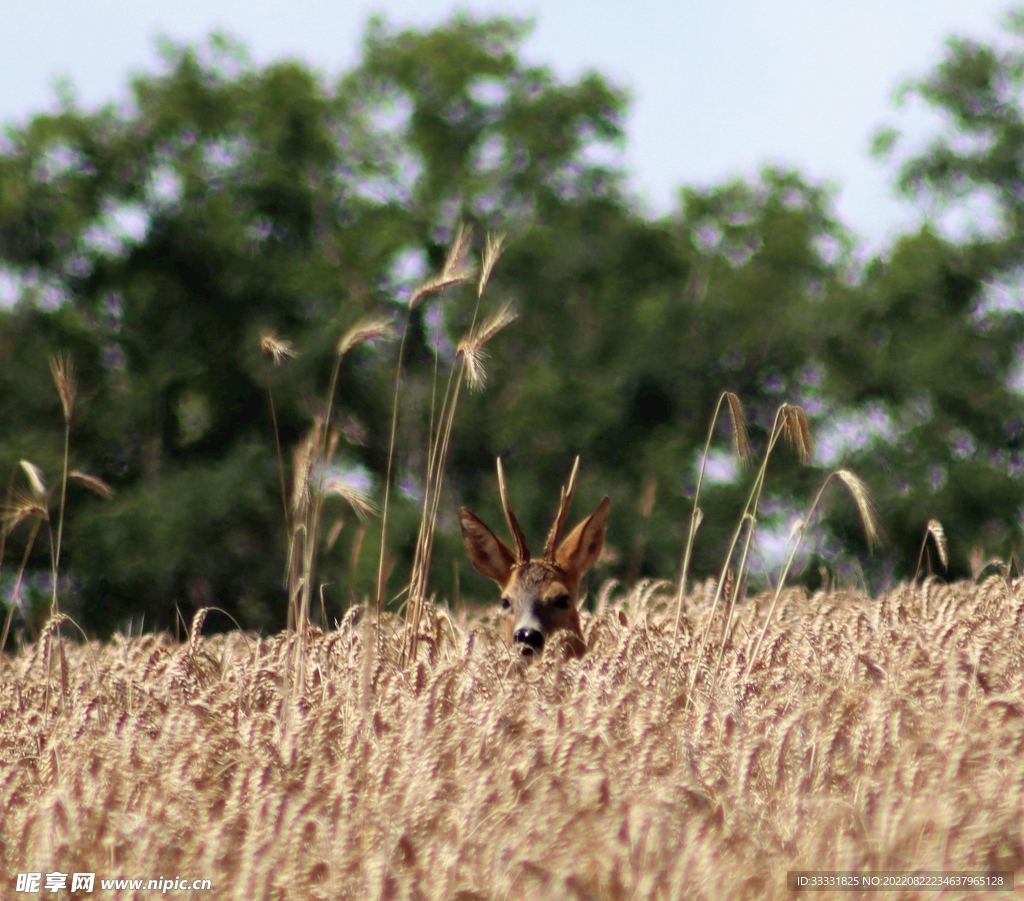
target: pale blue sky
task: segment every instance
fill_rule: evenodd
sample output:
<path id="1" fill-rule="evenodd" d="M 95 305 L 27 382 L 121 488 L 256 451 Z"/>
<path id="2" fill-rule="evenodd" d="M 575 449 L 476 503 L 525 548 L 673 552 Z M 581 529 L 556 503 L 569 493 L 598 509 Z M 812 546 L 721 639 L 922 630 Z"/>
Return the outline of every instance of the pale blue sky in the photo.
<path id="1" fill-rule="evenodd" d="M 669 211 L 681 184 L 706 184 L 736 175 L 752 175 L 765 162 L 796 166 L 809 178 L 838 185 L 840 218 L 876 248 L 922 214 L 890 194 L 891 171 L 868 156 L 870 137 L 879 125 L 904 123 L 920 136 L 931 127 L 923 113 L 912 110 L 901 118 L 892 108 L 892 94 L 902 79 L 927 72 L 939 59 L 943 38 L 954 33 L 991 40 L 998 32 L 998 18 L 1008 5 L 1004 0 L 686 0 L 627 3 L 568 0 L 451 3 L 432 0 L 369 2 L 246 0 L 3 0 L 0 16 L 0 121 L 12 122 L 54 105 L 54 80 L 67 76 L 86 106 L 124 97 L 127 74 L 157 65 L 153 37 L 161 32 L 178 41 L 196 41 L 218 28 L 247 44 L 257 62 L 297 55 L 329 75 L 353 64 L 364 25 L 371 12 L 383 12 L 393 24 L 425 26 L 441 21 L 455 9 L 533 17 L 538 24 L 525 49 L 529 60 L 551 64 L 564 78 L 595 67 L 629 89 L 633 98 L 625 160 L 633 191 L 650 212 Z"/>

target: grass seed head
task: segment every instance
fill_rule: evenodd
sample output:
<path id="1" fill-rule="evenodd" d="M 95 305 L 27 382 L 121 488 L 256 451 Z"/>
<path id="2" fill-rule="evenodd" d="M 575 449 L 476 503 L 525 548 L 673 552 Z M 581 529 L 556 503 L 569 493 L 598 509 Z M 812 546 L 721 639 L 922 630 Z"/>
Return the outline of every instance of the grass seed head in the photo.
<path id="1" fill-rule="evenodd" d="M 292 509 L 294 513 L 298 513 L 310 496 L 310 475 L 315 459 L 321 438 L 322 424 L 318 419 L 309 433 L 295 447 L 293 453 L 293 472 Z"/>
<path id="2" fill-rule="evenodd" d="M 486 372 L 482 361 L 487 357 L 483 347 L 499 332 L 517 318 L 517 313 L 512 309 L 510 304 L 506 304 L 480 326 L 467 335 L 460 341 L 457 351 L 462 355 L 465 362 L 467 379 L 471 389 L 480 390 L 486 382 Z"/>
<path id="3" fill-rule="evenodd" d="M 9 533 L 22 522 L 37 517 L 48 522 L 48 509 L 44 501 L 34 494 L 18 489 L 13 492 L 10 502 L 0 508 L 0 522 L 2 522 L 4 532 Z"/>
<path id="4" fill-rule="evenodd" d="M 113 497 L 114 491 L 109 485 L 99 478 L 77 470 L 69 472 L 68 477 L 77 481 L 89 488 L 100 496 L 106 499 Z"/>
<path id="5" fill-rule="evenodd" d="M 69 352 L 49 357 L 50 369 L 60 398 L 65 421 L 70 422 L 76 396 L 77 384 L 73 360 Z"/>
<path id="6" fill-rule="evenodd" d="M 734 452 L 741 461 L 748 460 L 751 454 L 745 410 L 739 396 L 732 392 L 725 392 L 725 398 L 728 405 L 732 430 L 732 436 Z"/>
<path id="7" fill-rule="evenodd" d="M 785 437 L 797 453 L 801 463 L 806 464 L 810 462 L 813 454 L 813 450 L 808 420 L 805 412 L 801 406 L 786 404 L 783 408 L 783 425 Z"/>
<path id="8" fill-rule="evenodd" d="M 361 343 L 381 338 L 390 338 L 393 334 L 393 324 L 391 318 L 372 317 L 361 320 L 346 332 L 339 341 L 337 347 L 337 355 L 342 358 L 354 347 Z"/>
<path id="9" fill-rule="evenodd" d="M 486 287 L 493 269 L 501 254 L 505 236 L 503 232 L 488 233 L 482 258 L 477 288 L 478 297 L 481 297 Z"/>
<path id="10" fill-rule="evenodd" d="M 442 270 L 428 278 L 417 287 L 410 300 L 410 309 L 414 309 L 426 296 L 469 281 L 473 277 L 475 270 L 473 264 L 466 261 L 471 239 L 471 230 L 461 223 L 457 228 Z"/>
<path id="11" fill-rule="evenodd" d="M 28 479 L 34 496 L 40 501 L 45 500 L 47 494 L 44 475 L 41 469 L 34 464 L 27 460 L 21 459 L 20 464 Z"/>
<path id="12" fill-rule="evenodd" d="M 941 562 L 944 570 L 948 568 L 948 548 L 947 539 L 940 521 L 936 519 L 929 519 L 927 526 L 927 531 L 933 539 Z"/>
<path id="13" fill-rule="evenodd" d="M 262 333 L 259 339 L 260 350 L 265 355 L 270 357 L 275 366 L 280 365 L 284 360 L 296 357 L 297 353 L 293 344 L 287 340 L 278 338 L 273 332 L 267 331 Z"/>
<path id="14" fill-rule="evenodd" d="M 464 223 L 460 223 L 457 227 L 441 273 L 449 277 L 461 272 L 471 271 L 471 266 L 467 269 L 466 259 L 472 239 L 472 229 Z"/>
<path id="15" fill-rule="evenodd" d="M 194 657 L 199 647 L 199 643 L 202 630 L 206 618 L 210 610 L 207 606 L 195 611 L 189 632 L 189 649 L 190 655 Z"/>
<path id="16" fill-rule="evenodd" d="M 345 524 L 344 519 L 339 518 L 334 523 L 327 537 L 326 543 L 326 547 L 328 551 L 332 550 Z"/>
<path id="17" fill-rule="evenodd" d="M 970 562 L 971 571 L 973 580 L 978 580 L 984 570 L 990 567 L 994 567 L 998 570 L 1008 572 L 1008 563 L 997 557 L 991 557 L 985 559 L 983 550 L 979 547 L 976 547 L 971 551 Z"/>
<path id="18" fill-rule="evenodd" d="M 726 571 L 722 595 L 723 601 L 727 607 L 731 604 L 735 590 L 736 584 L 736 575 L 734 570 L 731 568 Z"/>
<path id="19" fill-rule="evenodd" d="M 478 346 L 468 344 L 460 345 L 459 350 L 464 360 L 467 380 L 471 389 L 476 390 L 482 389 L 486 382 L 486 370 L 483 362 L 486 355 Z"/>
<path id="20" fill-rule="evenodd" d="M 375 503 L 366 491 L 355 482 L 352 473 L 340 472 L 333 470 L 328 470 L 318 479 L 319 491 L 323 497 L 335 496 L 343 498 L 361 519 L 377 512 Z"/>
<path id="21" fill-rule="evenodd" d="M 844 469 L 836 471 L 835 475 L 847 488 L 855 502 L 862 524 L 869 547 L 877 546 L 880 542 L 881 533 L 879 524 L 865 483 L 853 472 Z"/>

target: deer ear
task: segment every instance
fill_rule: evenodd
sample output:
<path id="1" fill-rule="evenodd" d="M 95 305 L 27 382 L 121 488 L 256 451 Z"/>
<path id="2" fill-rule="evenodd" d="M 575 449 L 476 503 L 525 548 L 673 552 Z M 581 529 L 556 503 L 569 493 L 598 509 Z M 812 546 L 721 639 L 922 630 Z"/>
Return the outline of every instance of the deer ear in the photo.
<path id="1" fill-rule="evenodd" d="M 555 556 L 557 564 L 570 573 L 580 576 L 597 561 L 603 548 L 606 525 L 610 506 L 609 498 L 605 497 L 592 515 L 576 526 L 560 545 Z"/>
<path id="2" fill-rule="evenodd" d="M 459 515 L 459 520 L 464 544 L 474 567 L 482 574 L 494 580 L 503 588 L 508 584 L 515 560 L 513 553 L 482 521 L 466 508 L 461 508 Z"/>

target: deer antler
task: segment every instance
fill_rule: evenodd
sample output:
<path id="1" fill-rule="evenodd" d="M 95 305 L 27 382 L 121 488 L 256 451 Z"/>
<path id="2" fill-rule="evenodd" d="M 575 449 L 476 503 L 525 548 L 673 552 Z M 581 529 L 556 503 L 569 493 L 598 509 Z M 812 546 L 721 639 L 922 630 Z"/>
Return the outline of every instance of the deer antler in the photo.
<path id="1" fill-rule="evenodd" d="M 569 510 L 575 488 L 580 459 L 577 455 L 568 480 L 566 484 L 561 490 L 560 503 L 559 508 L 544 547 L 543 560 L 554 561 L 555 555 Z"/>
<path id="2" fill-rule="evenodd" d="M 509 528 L 514 538 L 516 547 L 516 564 L 522 564 L 530 562 L 530 555 L 525 536 L 515 517 L 510 504 L 501 459 L 497 457 L 497 474 L 500 498 Z"/>

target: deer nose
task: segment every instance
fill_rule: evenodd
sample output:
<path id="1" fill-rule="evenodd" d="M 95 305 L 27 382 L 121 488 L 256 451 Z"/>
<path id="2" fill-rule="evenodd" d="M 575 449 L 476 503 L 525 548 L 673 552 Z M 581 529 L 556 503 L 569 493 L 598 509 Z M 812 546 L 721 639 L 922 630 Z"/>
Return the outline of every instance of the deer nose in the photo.
<path id="1" fill-rule="evenodd" d="M 535 629 L 523 627 L 516 630 L 513 637 L 515 642 L 527 646 L 522 649 L 524 654 L 531 654 L 536 651 L 538 652 L 542 649 L 544 642 L 544 637 L 542 633 Z"/>

